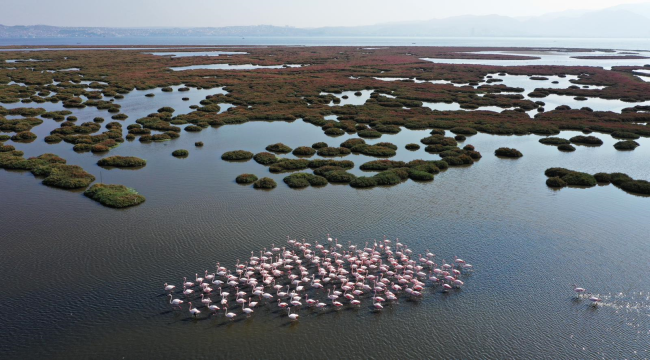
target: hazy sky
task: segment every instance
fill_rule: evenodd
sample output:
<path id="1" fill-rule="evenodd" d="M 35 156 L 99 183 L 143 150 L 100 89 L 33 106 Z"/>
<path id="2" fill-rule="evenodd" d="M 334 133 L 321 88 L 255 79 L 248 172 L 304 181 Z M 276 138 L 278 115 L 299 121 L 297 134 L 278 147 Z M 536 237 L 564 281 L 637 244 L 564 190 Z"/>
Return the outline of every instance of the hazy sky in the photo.
<path id="1" fill-rule="evenodd" d="M 34 25 L 132 27 L 213 27 L 239 25 L 269 25 L 306 27 L 366 25 L 379 23 L 429 19 L 469 14 L 476 15 L 495 14 L 513 16 L 527 16 L 573 9 L 599 9 L 626 3 L 648 2 L 645 0 L 443 0 L 274 0 L 111 0 L 107 1 L 77 0 L 1 0 L 0 5 L 0 25 Z"/>

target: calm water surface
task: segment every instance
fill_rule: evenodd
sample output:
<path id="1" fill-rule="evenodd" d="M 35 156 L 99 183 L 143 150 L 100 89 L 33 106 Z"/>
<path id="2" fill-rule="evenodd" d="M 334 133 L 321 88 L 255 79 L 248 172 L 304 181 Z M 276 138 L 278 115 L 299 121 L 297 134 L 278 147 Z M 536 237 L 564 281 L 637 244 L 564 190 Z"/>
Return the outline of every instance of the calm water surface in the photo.
<path id="1" fill-rule="evenodd" d="M 628 194 L 612 185 L 554 190 L 545 185 L 544 169 L 555 165 L 592 173 L 621 171 L 640 179 L 650 179 L 650 139 L 637 140 L 642 145 L 633 152 L 615 151 L 611 136 L 596 133 L 605 143 L 602 147 L 579 147 L 571 154 L 538 143 L 540 136 L 496 136 L 481 134 L 469 137 L 463 144 L 474 144 L 484 157 L 470 167 L 452 168 L 436 176 L 432 184 L 407 181 L 397 186 L 358 190 L 342 184 L 294 191 L 282 183 L 283 174 L 270 174 L 267 168 L 254 162 L 230 163 L 219 159 L 224 151 L 241 149 L 257 152 L 278 141 L 293 147 L 324 141 L 334 146 L 353 136 L 327 137 L 320 128 L 304 122 L 256 122 L 207 129 L 198 133 L 183 132 L 181 138 L 161 143 L 124 142 L 109 155 L 138 155 L 149 162 L 140 170 L 103 169 L 95 165 L 100 155 L 73 152 L 70 144 L 47 145 L 41 139 L 60 124 L 48 119 L 33 130 L 40 137 L 33 144 L 13 144 L 28 157 L 51 151 L 82 167 L 104 181 L 136 188 L 148 200 L 138 207 L 122 210 L 107 209 L 76 192 L 47 188 L 29 173 L 0 170 L 2 240 L 0 244 L 0 316 L 4 330 L 0 342 L 1 358 L 282 358 L 405 358 L 544 358 L 650 358 L 650 226 L 650 198 Z M 363 243 L 387 236 L 408 244 L 416 254 L 428 249 L 447 260 L 458 254 L 476 267 L 461 291 L 444 294 L 432 289 L 420 303 L 405 300 L 379 314 L 367 309 L 317 312 L 303 309 L 299 323 L 292 323 L 274 306 L 258 308 L 250 318 L 229 322 L 221 315 L 193 320 L 185 310 L 172 312 L 162 289 L 163 282 L 180 284 L 182 277 L 213 268 L 217 260 L 230 267 L 253 251 L 284 242 L 287 236 L 323 242 L 328 232 L 343 242 Z M 164 93 L 158 89 L 132 93 L 118 101 L 129 116 L 123 127 L 165 105 L 184 113 L 207 95 L 224 92 L 221 88 Z M 404 150 L 404 145 L 429 135 L 427 131 L 404 130 L 369 142 L 391 141 L 400 147 L 395 160 L 438 159 L 437 155 Z M 234 179 L 240 172 L 273 177 L 279 188 L 267 192 L 236 184 Z M 596 308 L 574 297 L 571 286 L 575 282 L 605 300 Z M 525 156 L 517 160 L 497 159 L 492 153 L 500 146 L 517 147 Z M 109 113 L 88 108 L 74 111 L 80 123 Z M 359 165 L 374 158 L 350 154 L 357 167 L 351 172 L 362 175 Z M 171 151 L 184 148 L 191 152 L 187 159 L 172 158 Z M 46 104 L 49 111 L 61 109 L 60 104 Z M 195 141 L 204 141 L 204 148 L 194 148 Z M 576 132 L 562 132 L 561 137 L 575 136 Z M 154 99 L 143 96 L 155 91 Z"/>

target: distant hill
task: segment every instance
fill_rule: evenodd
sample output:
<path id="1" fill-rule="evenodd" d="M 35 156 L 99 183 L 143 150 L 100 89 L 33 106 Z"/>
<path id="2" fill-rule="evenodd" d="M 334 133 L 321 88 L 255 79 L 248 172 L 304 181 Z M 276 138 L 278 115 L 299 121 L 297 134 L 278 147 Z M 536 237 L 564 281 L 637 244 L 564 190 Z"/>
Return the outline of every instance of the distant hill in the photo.
<path id="1" fill-rule="evenodd" d="M 495 15 L 477 16 L 460 16 L 416 22 L 389 23 L 366 26 L 346 27 L 301 28 L 264 25 L 256 26 L 240 26 L 205 28 L 119 28 L 34 26 L 0 26 L 0 38 L 97 37 L 144 37 L 185 36 L 323 36 L 392 36 L 415 37 L 535 37 L 650 38 L 650 3 L 621 5 L 597 11 L 584 11 L 580 10 L 546 14 L 532 17 L 518 18 Z"/>

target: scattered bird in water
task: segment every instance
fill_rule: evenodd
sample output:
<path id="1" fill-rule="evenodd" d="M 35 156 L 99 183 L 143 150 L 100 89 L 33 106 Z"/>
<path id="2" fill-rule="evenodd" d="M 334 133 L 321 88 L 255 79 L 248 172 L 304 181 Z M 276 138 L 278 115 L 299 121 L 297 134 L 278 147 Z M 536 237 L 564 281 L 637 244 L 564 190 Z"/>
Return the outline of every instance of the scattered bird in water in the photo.
<path id="1" fill-rule="evenodd" d="M 587 295 L 589 296 L 589 300 L 591 301 L 593 306 L 597 306 L 599 302 L 603 302 L 601 301 L 603 300 L 595 296 L 590 293 Z"/>
<path id="2" fill-rule="evenodd" d="M 580 299 L 581 295 L 587 290 L 585 288 L 579 287 L 575 284 L 573 284 L 573 288 L 576 293 L 577 297 L 579 297 Z"/>
<path id="3" fill-rule="evenodd" d="M 346 245 L 327 234 L 326 240 L 321 244 L 287 238 L 287 245 L 282 248 L 273 244 L 257 253 L 253 251 L 250 257 L 243 262 L 238 259 L 233 269 L 228 269 L 217 262 L 214 274 L 205 269 L 201 278 L 196 272 L 194 283 L 183 276 L 183 291 L 179 292 L 186 296 L 186 301 L 173 298 L 174 285 L 164 284 L 164 289 L 169 292 L 170 304 L 180 307 L 185 301 L 193 318 L 202 313 L 191 304 L 199 293 L 201 302 L 213 315 L 223 308 L 225 318 L 232 320 L 237 316 L 237 312 L 229 312 L 229 302 L 234 299 L 237 305 L 241 305 L 241 313 L 250 316 L 254 313 L 253 308 L 263 306 L 276 307 L 287 310 L 288 320 L 297 321 L 304 301 L 307 309 L 322 309 L 326 308 L 341 309 L 347 306 L 359 308 L 364 300 L 370 298 L 369 308 L 375 312 L 398 303 L 400 297 L 418 301 L 429 292 L 425 292 L 425 287 L 438 288 L 443 292 L 460 289 L 465 284 L 459 277 L 473 271 L 472 265 L 456 256 L 451 264 L 442 259 L 441 265 L 436 264 L 435 255 L 428 250 L 423 254 L 413 255 L 413 251 L 398 239 L 392 240 L 386 239 L 365 243 L 364 247 L 351 244 Z M 221 308 L 211 303 L 216 296 L 220 297 Z"/>

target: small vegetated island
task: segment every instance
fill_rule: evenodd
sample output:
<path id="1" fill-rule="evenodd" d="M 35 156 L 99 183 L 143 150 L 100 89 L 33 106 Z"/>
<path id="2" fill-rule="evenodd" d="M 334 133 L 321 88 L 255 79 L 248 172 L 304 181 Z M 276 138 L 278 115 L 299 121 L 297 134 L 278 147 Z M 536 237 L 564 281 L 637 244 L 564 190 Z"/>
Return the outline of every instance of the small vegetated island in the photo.
<path id="1" fill-rule="evenodd" d="M 557 167 L 559 168 L 550 168 L 545 171 L 545 174 L 548 178 L 546 183 L 549 187 L 556 188 L 560 188 L 568 186 L 585 187 L 593 187 L 599 184 L 605 185 L 610 183 L 630 193 L 645 195 L 650 195 L 650 182 L 645 180 L 636 180 L 624 173 L 597 173 L 592 175 L 587 173 L 576 171 Z"/>
<path id="2" fill-rule="evenodd" d="M 221 159 L 232 162 L 248 162 L 271 175 L 259 178 L 253 174 L 231 175 L 238 184 L 252 184 L 255 189 L 274 189 L 280 179 L 290 188 L 321 187 L 330 183 L 343 183 L 355 188 L 395 185 L 408 180 L 428 183 L 447 168 L 473 165 L 482 155 L 467 141 L 478 132 L 497 135 L 541 135 L 539 142 L 569 153 L 580 147 L 601 146 L 605 136 L 617 139 L 611 151 L 632 151 L 641 144 L 641 137 L 650 137 L 650 106 L 633 104 L 650 100 L 650 83 L 638 79 L 640 66 L 615 66 L 610 69 L 580 66 L 495 66 L 433 63 L 421 59 L 454 58 L 513 59 L 517 56 L 494 54 L 473 55 L 473 51 L 520 50 L 516 49 L 421 47 L 389 47 L 368 51 L 355 47 L 258 47 L 224 60 L 233 65 L 271 65 L 304 64 L 296 68 L 284 66 L 246 71 L 200 69 L 172 72 L 170 68 L 207 64 L 205 57 L 164 57 L 133 50 L 104 50 L 28 52 L 0 52 L 0 168 L 30 171 L 46 185 L 66 189 L 85 189 L 88 197 L 113 208 L 141 204 L 145 198 L 123 185 L 94 184 L 95 176 L 61 157 L 71 148 L 81 156 L 103 156 L 96 164 L 104 168 L 141 168 L 145 166 L 172 166 L 179 163 L 150 164 L 138 157 L 138 148 L 150 151 L 166 144 L 174 157 L 185 158 L 190 152 L 173 146 L 180 137 L 206 136 L 206 130 L 258 121 L 303 122 L 315 127 L 327 142 L 304 143 L 294 148 L 270 138 L 250 139 L 237 150 L 222 152 Z M 594 186 L 607 180 L 630 193 L 647 194 L 647 182 L 615 174 L 587 174 L 575 171 L 557 172 L 549 174 L 548 186 Z M 145 104 L 160 91 L 188 102 L 194 90 L 208 91 L 197 103 L 183 109 L 158 104 L 137 117 L 121 99 L 138 96 Z M 631 104 L 621 111 L 597 111 L 574 104 L 591 98 L 616 99 Z M 429 132 L 418 142 L 393 144 L 391 137 L 406 129 Z M 521 76 L 536 83 L 533 91 L 510 86 L 500 76 Z M 573 105 L 547 106 L 543 98 L 558 94 L 574 101 Z M 41 155 L 25 158 L 24 152 L 35 143 L 52 149 Z M 522 153 L 516 149 L 501 147 L 494 152 L 498 157 L 522 158 Z M 573 77 L 568 87 L 546 87 L 552 77 Z M 422 159 L 405 162 L 392 160 L 402 153 L 421 154 Z M 126 143 L 131 156 L 111 156 L 110 152 Z M 463 111 L 434 110 L 436 104 L 456 104 Z M 566 138 L 558 136 L 563 130 L 580 131 L 584 134 Z M 54 129 L 41 136 L 37 128 L 46 123 Z M 356 162 L 365 175 L 356 177 L 351 171 Z M 365 94 L 363 105 L 347 105 Z M 203 141 L 191 140 L 204 155 Z M 87 108 L 93 108 L 92 116 L 84 115 Z M 377 160 L 356 161 L 367 156 Z M 79 71 L 60 71 L 74 67 Z"/>

